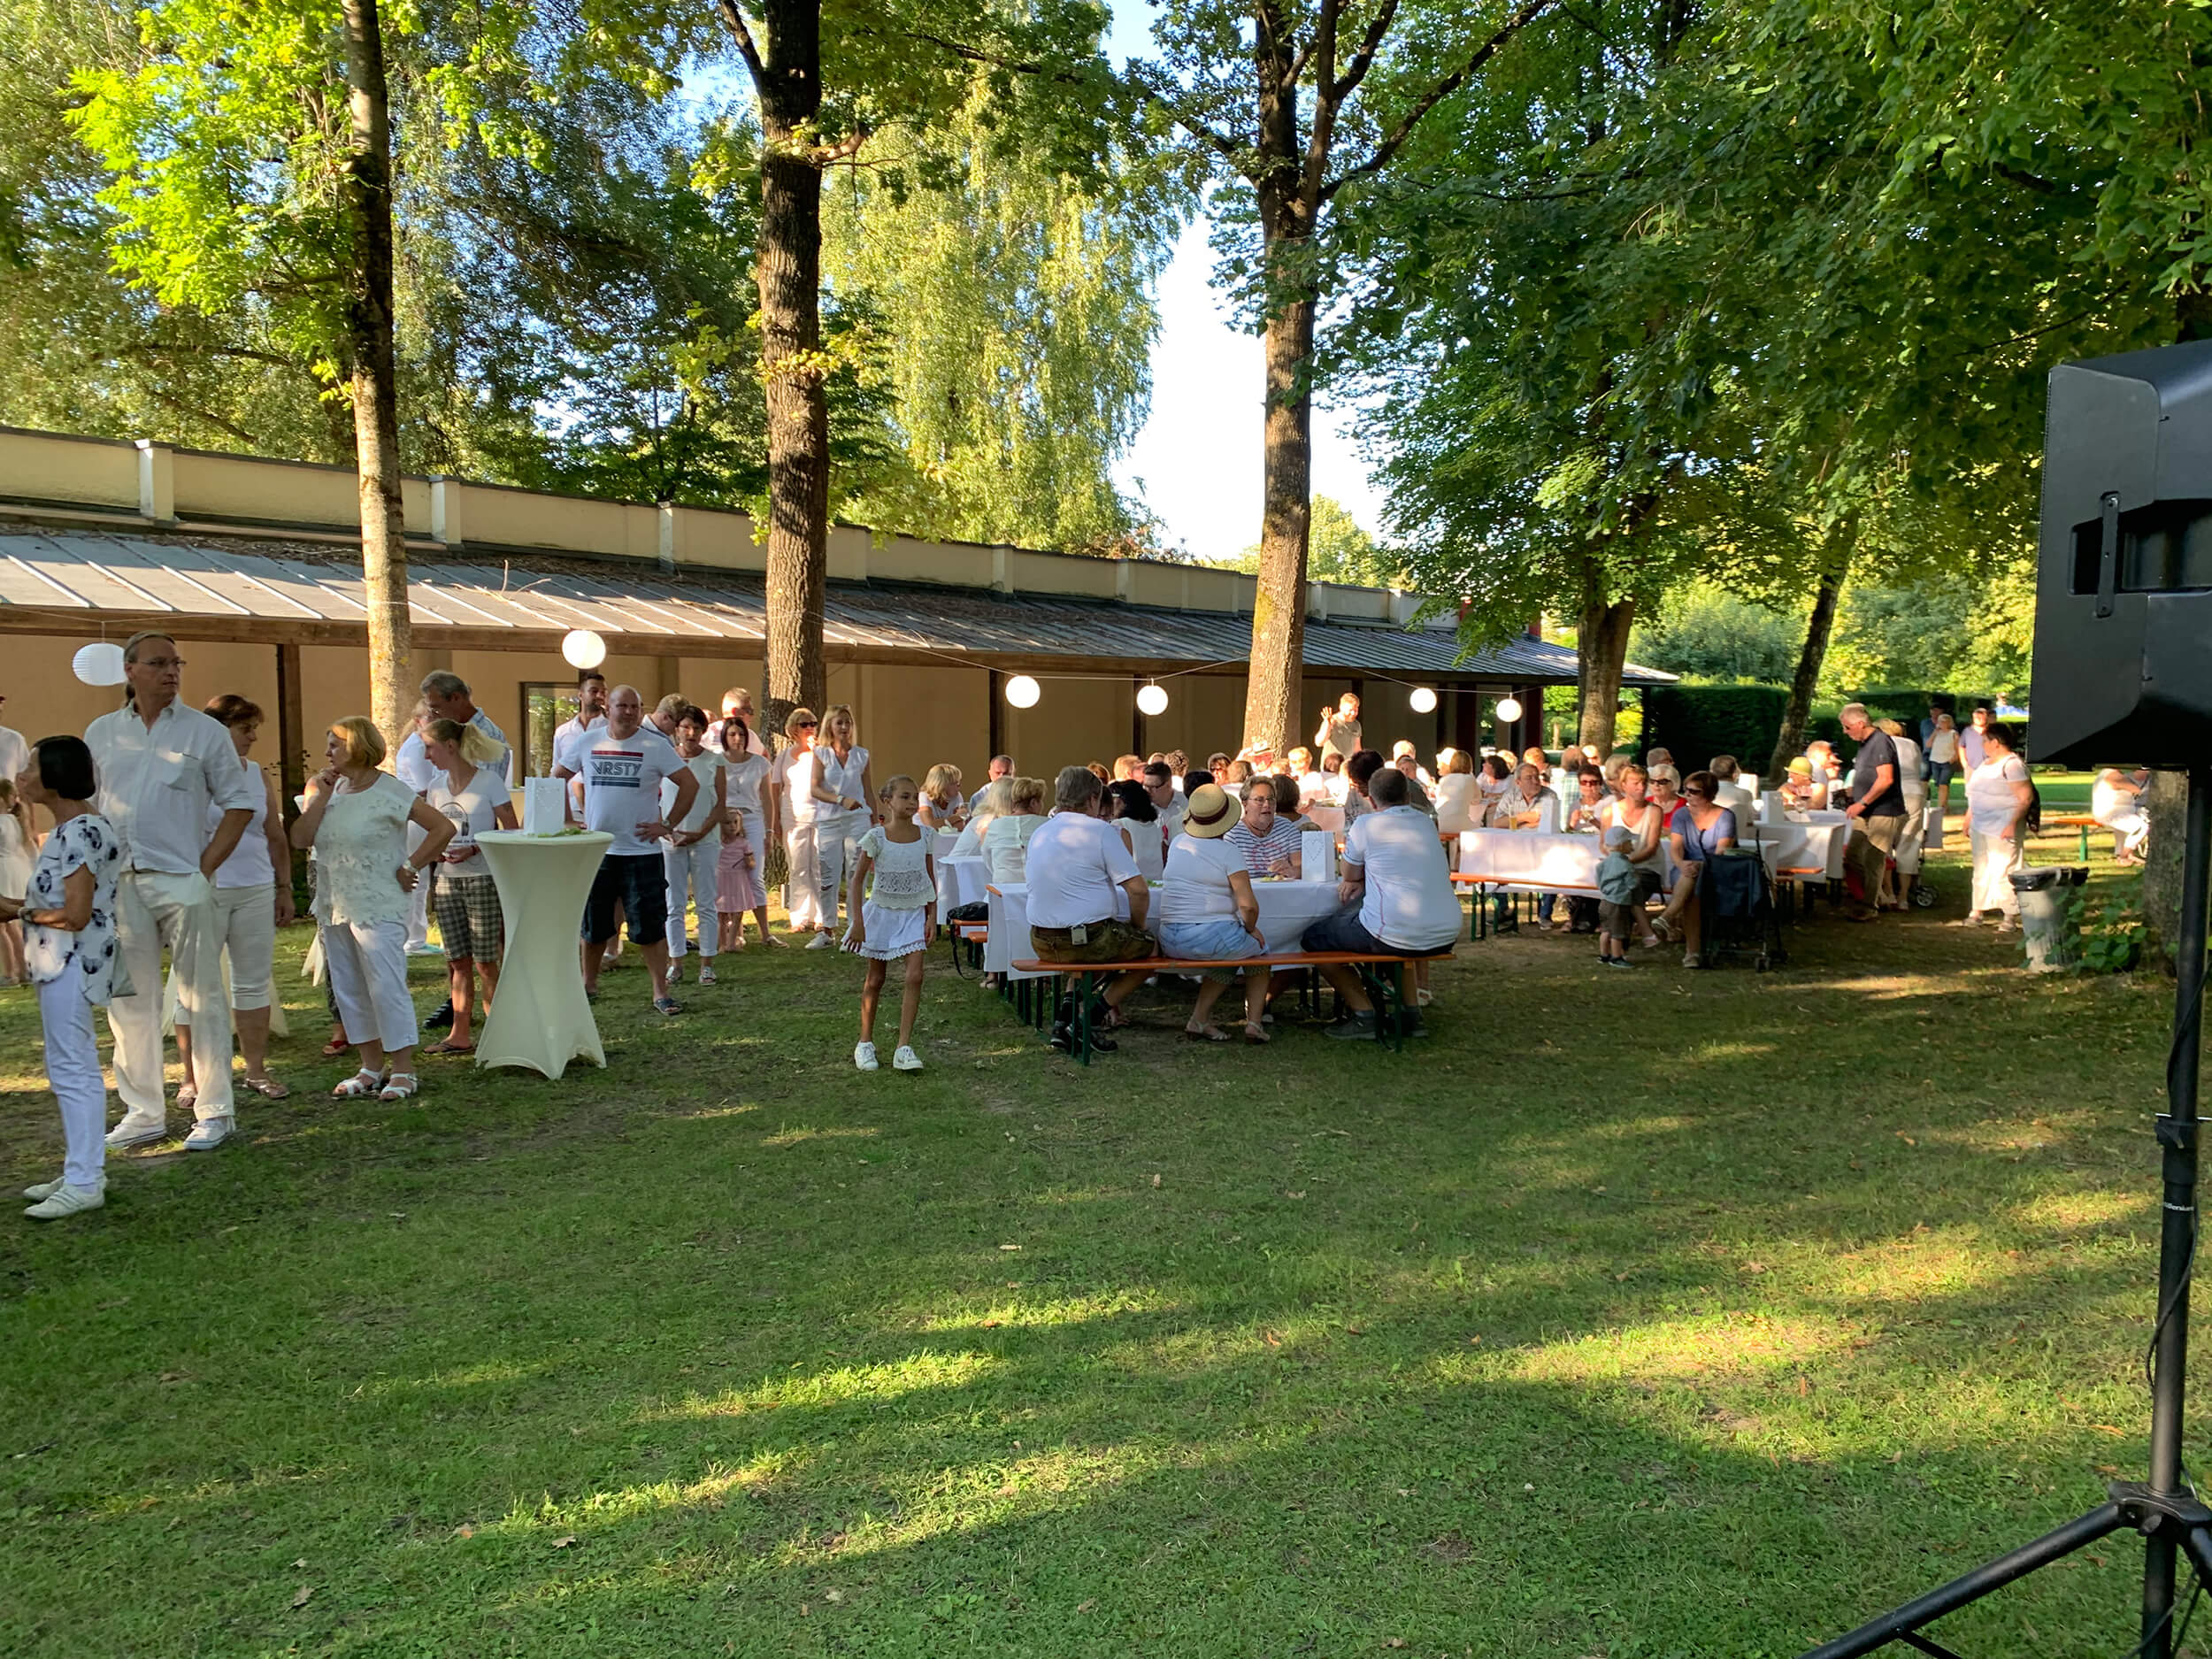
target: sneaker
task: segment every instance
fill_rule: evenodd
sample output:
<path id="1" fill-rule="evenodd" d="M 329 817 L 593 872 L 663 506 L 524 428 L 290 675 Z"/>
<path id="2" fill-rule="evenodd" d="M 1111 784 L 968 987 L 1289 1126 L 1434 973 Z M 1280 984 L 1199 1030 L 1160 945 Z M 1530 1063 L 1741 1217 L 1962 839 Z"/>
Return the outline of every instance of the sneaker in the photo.
<path id="1" fill-rule="evenodd" d="M 703 987 L 715 985 L 717 981 L 715 972 L 710 963 L 703 963 L 699 970 L 696 982 Z"/>
<path id="2" fill-rule="evenodd" d="M 65 1185 L 65 1181 L 62 1177 L 52 1180 L 34 1185 L 23 1189 L 22 1195 L 26 1200 L 35 1202 L 43 1200 Z"/>
<path id="3" fill-rule="evenodd" d="M 452 1001 L 449 996 L 434 1012 L 421 1023 L 425 1029 L 448 1029 L 452 1025 L 455 1017 Z"/>
<path id="4" fill-rule="evenodd" d="M 27 1208 L 24 1213 L 30 1218 L 42 1220 L 58 1219 L 102 1207 L 104 1203 L 104 1184 L 88 1187 L 63 1184 L 41 1202 Z"/>
<path id="5" fill-rule="evenodd" d="M 1606 956 L 1601 958 L 1601 964 L 1606 967 L 1615 969 L 1632 969 L 1633 965 L 1626 957 Z"/>
<path id="6" fill-rule="evenodd" d="M 854 1060 L 856 1069 L 862 1071 L 875 1071 L 880 1068 L 875 1046 L 872 1041 L 863 1041 L 856 1044 L 854 1053 Z"/>
<path id="7" fill-rule="evenodd" d="M 142 1117 L 128 1113 L 105 1135 L 105 1144 L 111 1149 L 127 1149 L 168 1140 L 165 1118 Z"/>
<path id="8" fill-rule="evenodd" d="M 204 1151 L 214 1149 L 232 1136 L 235 1128 L 234 1118 L 226 1116 L 199 1120 L 182 1143 L 188 1150 Z"/>
<path id="9" fill-rule="evenodd" d="M 672 987 L 679 984 L 682 981 L 683 969 L 682 958 L 679 958 L 671 962 L 665 978 L 665 983 Z"/>
<path id="10" fill-rule="evenodd" d="M 817 932 L 805 949 L 822 949 L 833 948 L 835 942 L 832 934 L 826 932 Z"/>
<path id="11" fill-rule="evenodd" d="M 904 1071 L 918 1071 L 924 1069 L 924 1063 L 910 1046 L 902 1045 L 895 1050 L 893 1061 L 894 1069 Z"/>
<path id="12" fill-rule="evenodd" d="M 1325 1034 L 1331 1039 L 1339 1040 L 1365 1039 L 1371 1041 L 1377 1037 L 1378 1023 L 1375 1013 L 1371 1010 L 1365 1012 L 1356 1012 L 1345 1020 L 1330 1027 Z"/>
<path id="13" fill-rule="evenodd" d="M 664 1017 L 672 1017 L 680 1012 L 680 1004 L 671 996 L 664 995 L 654 999 L 652 1005 L 655 1010 Z"/>

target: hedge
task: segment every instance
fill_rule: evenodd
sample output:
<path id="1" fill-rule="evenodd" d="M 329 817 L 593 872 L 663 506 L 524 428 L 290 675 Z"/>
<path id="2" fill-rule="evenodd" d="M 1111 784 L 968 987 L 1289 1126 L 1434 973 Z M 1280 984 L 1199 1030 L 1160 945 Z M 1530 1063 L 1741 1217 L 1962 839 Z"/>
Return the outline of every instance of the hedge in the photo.
<path id="1" fill-rule="evenodd" d="M 1771 757 L 1789 694 L 1785 687 L 1752 685 L 1655 687 L 1644 691 L 1644 748 L 1664 747 L 1673 754 L 1678 767 L 1686 772 L 1704 766 L 1713 757 L 1732 754 L 1747 771 L 1761 772 Z M 1895 718 L 1915 739 L 1932 697 L 1968 709 L 1979 698 L 1914 688 L 1887 688 L 1865 692 L 1855 700 L 1864 703 L 1874 718 Z M 1847 764 L 1857 747 L 1844 735 L 1839 718 L 1840 703 L 1816 703 L 1809 715 L 1803 741 L 1828 740 Z M 2016 723 L 2024 740 L 2025 722 Z"/>

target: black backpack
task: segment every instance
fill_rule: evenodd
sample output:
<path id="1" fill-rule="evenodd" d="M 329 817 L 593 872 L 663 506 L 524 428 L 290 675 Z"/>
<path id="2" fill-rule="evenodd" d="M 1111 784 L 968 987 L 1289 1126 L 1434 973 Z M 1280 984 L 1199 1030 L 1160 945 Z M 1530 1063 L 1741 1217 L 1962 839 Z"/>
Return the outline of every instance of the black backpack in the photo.
<path id="1" fill-rule="evenodd" d="M 2031 801 L 2022 820 L 2022 829 L 2028 833 L 2039 833 L 2042 827 L 2043 800 L 2031 775 L 2028 780 L 2031 790 Z"/>

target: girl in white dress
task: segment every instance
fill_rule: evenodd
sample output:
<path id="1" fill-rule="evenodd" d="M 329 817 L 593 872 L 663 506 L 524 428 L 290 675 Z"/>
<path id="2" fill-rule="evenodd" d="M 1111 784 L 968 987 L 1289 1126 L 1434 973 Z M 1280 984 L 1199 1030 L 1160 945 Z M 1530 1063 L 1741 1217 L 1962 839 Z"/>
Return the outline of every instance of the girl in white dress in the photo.
<path id="1" fill-rule="evenodd" d="M 875 797 L 870 770 L 870 752 L 856 742 L 856 724 L 850 706 L 833 703 L 824 713 L 820 741 L 815 749 L 814 797 L 817 804 L 816 841 L 822 926 L 833 933 L 836 929 L 840 895 L 846 877 L 856 865 L 859 841 L 878 818 L 870 803 Z"/>
<path id="2" fill-rule="evenodd" d="M 0 900 L 21 901 L 27 892 L 32 869 L 27 810 L 17 798 L 13 780 L 0 778 Z M 18 921 L 0 922 L 0 986 L 14 986 L 26 981 L 23 931 Z"/>
<path id="3" fill-rule="evenodd" d="M 726 810 L 721 827 L 717 901 L 719 916 L 719 943 L 731 949 L 744 949 L 743 918 L 749 910 L 755 917 L 763 944 L 783 948 L 784 941 L 771 935 L 762 866 L 764 851 L 780 830 L 770 813 L 775 803 L 769 762 L 754 750 L 751 729 L 740 713 L 734 711 L 724 720 L 720 741 L 725 764 L 723 778 Z"/>
<path id="4" fill-rule="evenodd" d="M 918 1010 L 928 940 L 934 932 L 936 888 L 931 835 L 916 823 L 921 795 L 913 780 L 902 774 L 887 781 L 881 800 L 888 822 L 872 828 L 862 837 L 850 892 L 850 925 L 845 948 L 869 959 L 861 998 L 861 1033 L 854 1056 L 856 1068 L 866 1072 L 879 1069 L 872 1036 L 877 1009 L 890 961 L 904 959 L 898 1045 L 892 1062 L 895 1070 L 920 1071 L 924 1064 L 911 1048 L 911 1035 Z"/>

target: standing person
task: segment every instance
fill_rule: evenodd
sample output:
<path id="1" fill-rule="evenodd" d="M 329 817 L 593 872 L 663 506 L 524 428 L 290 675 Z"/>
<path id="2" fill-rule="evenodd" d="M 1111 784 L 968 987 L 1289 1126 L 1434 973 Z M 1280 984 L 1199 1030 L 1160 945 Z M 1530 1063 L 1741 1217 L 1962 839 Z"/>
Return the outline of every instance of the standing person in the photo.
<path id="1" fill-rule="evenodd" d="M 92 1007 L 109 1001 L 118 945 L 114 926 L 118 882 L 123 862 L 120 836 L 88 803 L 96 790 L 94 763 L 88 745 L 73 736 L 47 737 L 29 747 L 12 786 L 21 800 L 47 809 L 56 826 L 42 845 L 22 900 L 0 899 L 0 917 L 25 925 L 27 966 L 38 990 L 45 1071 L 63 1120 L 65 1150 L 62 1177 L 25 1189 L 27 1217 L 58 1220 L 104 1204 L 104 1148 L 102 1138 L 106 1098 L 91 1015 Z"/>
<path id="2" fill-rule="evenodd" d="M 403 738 L 394 761 L 394 773 L 409 787 L 425 798 L 437 771 L 425 752 L 423 733 L 433 717 L 426 700 L 418 699 L 406 736 Z M 428 941 L 432 882 L 426 879 L 410 895 L 405 949 L 410 956 L 438 954 L 438 949 Z M 449 1003 L 441 1007 L 426 1022 L 434 1028 L 449 1025 L 453 1014 Z M 411 826 L 407 832 L 410 853 L 420 844 L 422 831 Z"/>
<path id="3" fill-rule="evenodd" d="M 429 805 L 453 826 L 453 833 L 434 869 L 434 902 L 448 966 L 451 1033 L 429 1052 L 451 1055 L 472 1052 L 476 979 L 481 979 L 486 1010 L 495 995 L 503 946 L 503 918 L 495 884 L 484 860 L 476 837 L 488 831 L 518 828 L 511 791 L 500 765 L 504 754 L 480 728 L 442 718 L 434 719 L 426 734 L 425 753 L 437 772 L 425 796 Z"/>
<path id="4" fill-rule="evenodd" d="M 1899 721 L 1885 718 L 1878 727 L 1890 738 L 1896 750 L 1900 785 L 1905 809 L 1880 901 L 1883 909 L 1905 910 L 1922 864 L 1928 793 L 1921 747 Z"/>
<path id="5" fill-rule="evenodd" d="M 1858 893 L 1847 895 L 1846 916 L 1861 922 L 1875 919 L 1889 858 L 1900 844 L 1907 810 L 1899 754 L 1893 738 L 1873 725 L 1863 704 L 1846 704 L 1839 714 L 1846 733 L 1860 745 L 1855 765 L 1855 798 L 1845 815 L 1857 824 L 1847 853 L 1847 870 L 1856 872 Z"/>
<path id="6" fill-rule="evenodd" d="M 587 995 L 595 999 L 607 947 L 615 939 L 617 903 L 623 907 L 631 937 L 641 949 L 650 972 L 654 1010 L 667 1017 L 681 1010 L 668 991 L 668 880 L 659 843 L 670 837 L 669 817 L 680 821 L 691 810 L 699 780 L 668 743 L 644 731 L 642 702 L 634 687 L 618 686 L 611 692 L 606 725 L 571 749 L 577 762 L 582 821 L 587 828 L 613 836 L 593 881 L 583 919 L 581 955 Z M 664 815 L 659 784 L 671 776 L 676 780 L 676 796 Z"/>
<path id="7" fill-rule="evenodd" d="M 1626 955 L 1626 941 L 1637 929 L 1643 897 L 1641 873 L 1628 856 L 1634 840 L 1628 830 L 1616 827 L 1602 831 L 1601 843 L 1606 852 L 1598 868 L 1600 960 L 1602 965 L 1614 968 L 1632 968 Z"/>
<path id="8" fill-rule="evenodd" d="M 1157 955 L 1156 943 L 1144 927 L 1150 902 L 1150 892 L 1121 835 L 1098 815 L 1102 785 L 1087 767 L 1063 767 L 1055 783 L 1055 810 L 1028 840 L 1025 871 L 1032 946 L 1039 959 L 1071 963 L 1140 961 Z M 1104 1023 L 1090 1046 L 1110 1053 L 1118 1045 L 1102 1034 L 1126 1023 L 1119 1006 L 1148 975 L 1139 969 L 1118 974 L 1102 995 Z M 1055 1048 L 1072 1048 L 1077 1010 L 1071 997 L 1059 1012 L 1051 1041 Z M 1118 916 L 1125 895 L 1129 919 Z"/>
<path id="9" fill-rule="evenodd" d="M 647 718 L 647 726 L 668 743 L 672 749 L 676 745 L 679 726 L 683 711 L 692 705 L 680 692 L 672 692 L 664 695 L 656 704 Z"/>
<path id="10" fill-rule="evenodd" d="M 1197 790 L 1188 803 L 1187 832 L 1171 849 L 1160 894 L 1161 945 L 1164 955 L 1179 959 L 1240 963 L 1262 956 L 1265 949 L 1248 853 L 1228 841 L 1240 823 L 1248 822 L 1251 798 L 1273 790 L 1252 789 L 1244 804 L 1245 817 L 1240 819 L 1237 803 L 1216 786 Z M 1211 1021 L 1211 1011 L 1239 969 L 1232 965 L 1205 974 L 1184 1034 L 1192 1041 L 1226 1042 L 1228 1035 Z M 1271 1040 L 1264 1029 L 1269 972 L 1264 964 L 1254 964 L 1247 971 L 1245 1041 L 1263 1044 Z"/>
<path id="11" fill-rule="evenodd" d="M 1296 879 L 1302 872 L 1302 833 L 1277 814 L 1278 795 L 1271 778 L 1256 780 L 1242 795 L 1240 818 L 1220 833 L 1224 842 L 1243 858 L 1249 875 L 1263 878 Z"/>
<path id="12" fill-rule="evenodd" d="M 20 732 L 0 723 L 0 779 L 8 781 L 12 786 L 22 772 L 29 758 L 30 749 Z M 0 707 L 4 707 L 7 698 L 5 692 L 0 692 Z"/>
<path id="13" fill-rule="evenodd" d="M 0 900 L 21 901 L 27 894 L 33 868 L 33 840 L 27 807 L 15 787 L 14 779 L 22 771 L 19 765 L 16 772 L 0 778 Z M 27 979 L 22 928 L 19 923 L 10 920 L 0 923 L 0 987 L 30 982 Z"/>
<path id="14" fill-rule="evenodd" d="M 811 710 L 795 708 L 784 721 L 789 748 L 772 763 L 773 815 L 784 833 L 787 867 L 786 901 L 789 933 L 813 933 L 808 949 L 826 949 L 833 941 L 821 919 L 815 824 L 820 803 L 814 798 L 814 745 L 820 724 Z"/>
<path id="15" fill-rule="evenodd" d="M 2013 932 L 2018 925 L 2018 901 L 2009 879 L 2022 865 L 2022 826 L 2035 798 L 2024 761 L 2018 757 L 2013 727 L 1985 721 L 1978 730 L 1985 757 L 1969 777 L 1965 787 L 1973 884 L 1967 915 L 1954 926 L 1978 926 L 1986 911 L 1999 912 L 1999 932 Z"/>
<path id="16" fill-rule="evenodd" d="M 166 949 L 179 971 L 180 1009 L 211 1030 L 228 1031 L 232 1019 L 215 947 L 216 908 L 211 879 L 236 846 L 263 793 L 247 780 L 228 733 L 213 718 L 179 702 L 183 660 L 169 635 L 148 631 L 133 635 L 125 647 L 125 706 L 90 723 L 86 733 L 98 785 L 94 809 L 119 835 L 124 849 L 115 911 L 119 952 L 129 991 L 114 995 L 108 1006 L 117 1087 L 126 1110 L 106 1142 L 116 1150 L 157 1141 L 166 1137 L 166 1098 L 163 1073 L 161 956 Z M 222 1144 L 235 1129 L 227 1045 L 206 1045 L 195 1057 L 195 1126 L 184 1141 L 188 1150 L 210 1150 Z M 219 811 L 208 831 L 211 803 Z"/>
<path id="17" fill-rule="evenodd" d="M 242 696 L 228 693 L 208 703 L 204 711 L 228 731 L 239 764 L 260 798 L 236 846 L 213 875 L 216 916 L 211 947 L 228 955 L 229 996 L 248 1087 L 268 1100 L 285 1100 L 290 1091 L 267 1074 L 275 928 L 293 922 L 292 858 L 273 780 L 249 758 L 265 715 L 259 707 Z M 174 1025 L 184 1079 L 177 1098 L 181 1108 L 196 1098 L 192 1012 L 180 1002 Z M 227 1070 L 229 1058 L 227 1037 L 208 1031 L 203 1040 L 223 1049 L 219 1064 Z M 211 802 L 205 813 L 210 833 L 217 828 L 223 810 Z"/>
<path id="18" fill-rule="evenodd" d="M 1311 744 L 1323 757 L 1333 753 L 1343 762 L 1363 747 L 1363 733 L 1360 718 L 1361 701 L 1356 694 L 1348 691 L 1340 697 L 1333 709 L 1325 705 Z"/>
<path id="19" fill-rule="evenodd" d="M 733 712 L 723 720 L 720 744 L 725 762 L 723 785 L 725 807 L 717 873 L 717 903 L 719 914 L 718 942 L 733 949 L 745 949 L 743 918 L 749 910 L 754 915 L 763 944 L 784 949 L 784 941 L 771 935 L 764 866 L 764 850 L 781 832 L 772 815 L 775 803 L 769 762 L 758 753 L 749 721 Z"/>
<path id="20" fill-rule="evenodd" d="M 1712 856 L 1734 847 L 1738 827 L 1734 812 L 1718 803 L 1719 782 L 1709 771 L 1696 771 L 1684 781 L 1685 806 L 1676 816 L 1671 833 L 1672 856 L 1678 871 L 1675 896 L 1670 905 L 1670 918 L 1678 918 L 1686 951 L 1682 964 L 1686 970 L 1701 968 L 1702 903 L 1711 884 L 1707 871 Z"/>
<path id="21" fill-rule="evenodd" d="M 766 745 L 759 736 L 752 692 L 748 687 L 733 687 L 726 691 L 720 703 L 721 717 L 708 728 L 704 738 L 705 746 L 729 758 L 728 746 L 725 741 L 725 734 L 728 723 L 734 720 L 742 727 L 748 752 L 764 760 L 769 757 Z"/>
<path id="22" fill-rule="evenodd" d="M 1961 768 L 1969 776 L 1978 771 L 1987 758 L 1986 735 L 1994 720 L 1993 711 L 1986 703 L 1977 705 L 1970 713 L 1969 727 L 1959 733 L 1959 750 Z"/>
<path id="23" fill-rule="evenodd" d="M 435 671 L 425 676 L 419 687 L 423 703 L 416 731 L 403 741 L 394 770 L 420 794 L 427 790 L 438 772 L 424 752 L 425 734 L 430 721 L 442 719 L 474 728 L 499 751 L 488 763 L 511 787 L 516 777 L 514 760 L 504 734 L 490 717 L 474 703 L 470 685 L 460 676 L 449 671 Z M 410 954 L 432 954 L 427 940 L 427 910 L 434 883 L 426 879 L 416 888 L 409 942 Z M 438 1009 L 425 1024 L 434 1029 L 450 1025 L 454 1016 L 450 1002 Z"/>
<path id="24" fill-rule="evenodd" d="M 1372 809 L 1347 832 L 1338 895 L 1341 909 L 1306 927 L 1301 941 L 1305 951 L 1413 956 L 1449 949 L 1458 936 L 1462 918 L 1444 851 L 1431 822 L 1409 805 L 1410 782 L 1394 768 L 1378 769 L 1367 786 Z M 1348 968 L 1330 964 L 1319 971 L 1354 1014 L 1351 1019 L 1329 1030 L 1331 1038 L 1372 1037 L 1376 1034 L 1375 1008 L 1356 975 Z M 1427 963 L 1413 964 L 1417 1005 L 1427 1002 Z M 1417 1013 L 1411 1034 L 1425 1034 Z"/>
<path id="25" fill-rule="evenodd" d="M 1949 710 L 1939 708 L 1932 710 L 1932 728 L 1925 746 L 1932 797 L 1924 844 L 1935 849 L 1942 849 L 1947 825 L 1952 780 L 1958 774 L 1961 754 L 1960 735 Z"/>
<path id="26" fill-rule="evenodd" d="M 832 704 L 824 712 L 813 787 L 818 814 L 817 821 L 818 876 L 824 924 L 833 933 L 836 931 L 840 894 L 857 856 L 858 842 L 878 820 L 869 750 L 856 742 L 856 722 L 849 704 Z"/>
<path id="27" fill-rule="evenodd" d="M 420 1090 L 413 1056 L 419 1033 L 406 979 L 406 899 L 453 838 L 455 825 L 395 776 L 378 770 L 387 753 L 381 733 L 365 717 L 342 718 L 328 729 L 325 769 L 310 780 L 307 803 L 290 831 L 294 848 L 317 849 L 317 908 L 324 958 L 344 1027 L 360 1057 L 357 1074 L 332 1091 L 335 1099 L 405 1100 Z M 411 823 L 424 831 L 420 841 L 410 851 L 406 828 Z"/>
<path id="28" fill-rule="evenodd" d="M 873 1036 L 878 1003 L 890 962 L 903 961 L 898 1042 L 892 1060 L 895 1070 L 915 1071 L 925 1068 L 910 1043 L 919 1005 L 928 941 L 935 931 L 936 879 L 930 835 L 916 824 L 921 794 L 911 778 L 902 774 L 887 780 L 882 798 L 888 823 L 869 827 L 860 838 L 851 879 L 846 948 L 869 960 L 861 997 L 861 1031 L 854 1058 L 858 1071 L 879 1070 Z"/>
<path id="29" fill-rule="evenodd" d="M 672 827 L 663 854 L 672 926 L 670 931 L 668 984 L 680 984 L 686 949 L 686 908 L 695 901 L 701 963 L 697 983 L 707 987 L 716 983 L 714 965 L 720 933 L 718 887 L 720 830 L 727 819 L 726 757 L 703 744 L 709 721 L 703 710 L 687 704 L 679 715 L 676 748 L 679 757 L 697 782 L 690 810 L 679 817 L 672 812 L 672 783 L 663 784 L 663 803 Z"/>
<path id="30" fill-rule="evenodd" d="M 553 736 L 553 754 L 557 763 L 563 749 L 574 739 L 603 721 L 607 699 L 607 683 L 604 672 L 595 667 L 579 671 L 578 680 L 579 710 L 577 713 L 556 727 Z"/>

